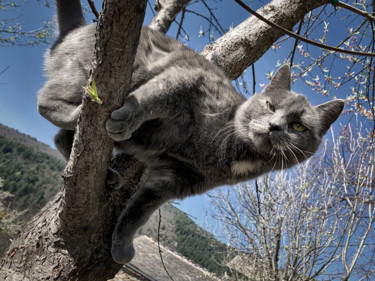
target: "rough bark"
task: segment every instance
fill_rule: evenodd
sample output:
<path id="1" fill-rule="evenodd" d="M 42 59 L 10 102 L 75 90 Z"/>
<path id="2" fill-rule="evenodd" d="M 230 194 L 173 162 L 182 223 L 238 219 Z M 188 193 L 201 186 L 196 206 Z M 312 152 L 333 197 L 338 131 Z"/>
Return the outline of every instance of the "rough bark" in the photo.
<path id="1" fill-rule="evenodd" d="M 190 1 L 191 0 L 156 0 L 155 4 L 155 8 L 158 12 L 152 20 L 149 26 L 151 28 L 155 30 L 157 30 L 163 33 L 165 33 L 168 31 L 171 24 L 177 15 Z"/>
<path id="2" fill-rule="evenodd" d="M 130 1 L 108 1 L 104 1 L 104 8 L 98 23 L 98 33 L 96 50 L 97 60 L 95 79 L 103 105 L 91 102 L 89 98 L 84 98 L 84 107 L 79 121 L 73 152 L 64 175 L 65 183 L 63 188 L 47 206 L 27 224 L 24 232 L 11 246 L 7 254 L 0 262 L 0 280 L 105 280 L 112 277 L 122 266 L 113 262 L 110 254 L 111 234 L 118 217 L 126 202 L 141 183 L 143 179 L 143 166 L 132 158 L 120 158 L 115 161 L 116 168 L 123 175 L 126 188 L 119 191 L 108 191 L 104 185 L 108 165 L 111 156 L 113 143 L 107 136 L 104 125 L 110 112 L 123 103 L 119 94 L 126 90 L 130 77 L 132 64 L 144 13 L 146 0 Z M 209 59 L 222 67 L 231 78 L 236 78 L 245 69 L 263 55 L 270 46 L 283 34 L 253 17 L 251 17 L 240 25 L 220 38 L 212 44 L 206 47 L 202 53 Z M 295 1 L 279 0 L 274 1 L 260 9 L 259 12 L 278 24 L 290 29 L 308 12 L 317 7 L 328 2 L 328 0 L 299 0 Z M 153 28 L 165 32 L 179 11 L 188 1 L 175 0 L 168 1 L 156 0 L 160 5 L 158 14 L 152 22 Z"/>
<path id="3" fill-rule="evenodd" d="M 272 45 L 276 40 L 283 36 L 283 32 L 279 31 L 263 22 L 254 16 L 250 17 L 232 30 L 228 32 L 211 44 L 206 46 L 201 54 L 214 63 L 220 66 L 227 74 L 231 79 L 235 79 L 239 77 L 243 71 L 260 58 Z M 275 0 L 260 8 L 257 12 L 271 21 L 289 30 L 290 30 L 310 11 L 322 5 L 331 2 L 327 0 Z"/>
<path id="4" fill-rule="evenodd" d="M 129 85 L 135 53 L 144 16 L 146 0 L 130 1 L 109 1 L 104 1 L 103 11 L 98 21 L 96 52 L 96 70 L 94 75 L 103 104 L 93 103 L 87 95 L 83 100 L 84 105 L 78 123 L 71 157 L 64 173 L 64 187 L 46 207 L 28 223 L 24 232 L 11 246 L 8 252 L 1 262 L 0 280 L 106 280 L 114 275 L 121 267 L 112 260 L 110 252 L 111 236 L 118 217 L 131 193 L 141 183 L 142 173 L 142 166 L 130 159 L 124 162 L 127 166 L 125 183 L 128 188 L 118 191 L 110 191 L 105 188 L 105 179 L 112 153 L 113 145 L 105 130 L 105 121 L 111 112 L 122 104 L 122 94 Z"/>

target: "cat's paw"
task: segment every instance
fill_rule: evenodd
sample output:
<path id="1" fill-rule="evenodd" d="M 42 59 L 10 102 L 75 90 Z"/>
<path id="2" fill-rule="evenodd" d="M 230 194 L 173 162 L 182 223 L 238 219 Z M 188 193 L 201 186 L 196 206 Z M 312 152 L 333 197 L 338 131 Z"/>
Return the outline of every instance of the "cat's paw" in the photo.
<path id="1" fill-rule="evenodd" d="M 121 175 L 115 170 L 111 168 L 109 168 L 107 173 L 106 182 L 106 186 L 112 189 L 120 189 L 123 185 L 123 181 Z"/>
<path id="2" fill-rule="evenodd" d="M 124 103 L 122 107 L 112 112 L 110 118 L 106 124 L 106 128 L 110 137 L 116 141 L 121 141 L 129 139 L 134 131 L 140 126 L 142 122 L 140 114 L 140 108 L 139 104 L 135 98 L 133 97 L 127 99 Z"/>
<path id="3" fill-rule="evenodd" d="M 111 252 L 112 257 L 114 261 L 120 264 L 125 264 L 130 262 L 133 258 L 135 254 L 135 250 L 133 244 L 127 247 L 121 244 L 112 243 Z"/>

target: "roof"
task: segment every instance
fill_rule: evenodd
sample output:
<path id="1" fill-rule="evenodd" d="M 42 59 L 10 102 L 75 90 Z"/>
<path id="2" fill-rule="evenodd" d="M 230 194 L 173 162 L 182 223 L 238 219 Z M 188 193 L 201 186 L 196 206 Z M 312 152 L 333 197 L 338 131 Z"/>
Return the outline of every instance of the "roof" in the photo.
<path id="1" fill-rule="evenodd" d="M 137 274 L 143 273 L 143 279 L 133 279 L 136 280 L 169 281 L 171 280 L 165 270 L 161 261 L 157 242 L 150 238 L 143 235 L 134 240 L 134 245 L 136 252 L 134 259 L 131 261 L 130 266 L 125 265 L 125 271 L 137 271 Z M 193 263 L 184 257 L 162 246 L 160 246 L 164 263 L 173 280 L 178 281 L 221 281 L 217 278 L 210 272 Z M 122 280 L 130 280 L 128 279 L 119 279 L 125 272 L 119 272 L 113 280 L 119 281 Z"/>
<path id="2" fill-rule="evenodd" d="M 231 270 L 233 270 L 245 276 L 254 276 L 254 271 L 257 271 L 259 264 L 260 263 L 256 263 L 247 255 L 237 255 L 229 262 L 225 265 Z M 255 263 L 257 265 L 254 267 Z"/>

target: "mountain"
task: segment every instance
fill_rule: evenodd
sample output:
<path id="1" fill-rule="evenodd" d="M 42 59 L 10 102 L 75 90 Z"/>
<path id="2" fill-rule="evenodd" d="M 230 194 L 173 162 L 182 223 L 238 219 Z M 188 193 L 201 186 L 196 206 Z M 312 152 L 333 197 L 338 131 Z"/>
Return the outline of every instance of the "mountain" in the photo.
<path id="1" fill-rule="evenodd" d="M 10 240 L 22 229 L 22 225 L 48 202 L 57 191 L 62 184 L 62 178 L 61 176 L 65 166 L 65 161 L 61 161 L 61 157 L 56 158 L 58 152 L 46 145 L 39 142 L 35 139 L 0 124 L 0 254 L 9 246 Z"/>
<path id="2" fill-rule="evenodd" d="M 28 219 L 39 210 L 52 198 L 62 184 L 62 174 L 65 164 L 58 152 L 47 145 L 39 142 L 33 138 L 0 124 L 0 255 L 8 247 L 11 238 L 17 234 Z M 220 266 L 227 253 L 227 246 L 215 239 L 213 235 L 196 225 L 190 217 L 169 203 L 160 208 L 161 222 L 159 228 L 159 211 L 155 212 L 147 224 L 139 230 L 139 234 L 147 235 L 157 241 L 159 236 L 160 243 L 172 251 L 179 253 L 195 263 L 219 275 L 224 272 L 224 268 Z"/>
<path id="3" fill-rule="evenodd" d="M 161 221 L 159 229 L 159 212 L 157 211 L 153 214 L 149 220 L 137 233 L 149 236 L 157 241 L 159 236 L 160 243 L 164 246 L 186 257 L 195 263 L 220 276 L 223 274 L 225 269 L 222 265 L 227 257 L 230 250 L 228 246 L 219 241 L 210 233 L 206 231 L 199 226 L 185 213 L 173 206 L 173 203 L 167 203 L 160 208 Z"/>
<path id="4" fill-rule="evenodd" d="M 18 143 L 26 146 L 32 149 L 37 152 L 41 152 L 49 155 L 62 161 L 65 161 L 61 154 L 55 149 L 52 148 L 46 144 L 40 142 L 36 139 L 32 137 L 22 133 L 14 129 L 8 127 L 2 124 L 0 124 L 0 136 L 3 136 L 10 140 L 14 141 Z"/>

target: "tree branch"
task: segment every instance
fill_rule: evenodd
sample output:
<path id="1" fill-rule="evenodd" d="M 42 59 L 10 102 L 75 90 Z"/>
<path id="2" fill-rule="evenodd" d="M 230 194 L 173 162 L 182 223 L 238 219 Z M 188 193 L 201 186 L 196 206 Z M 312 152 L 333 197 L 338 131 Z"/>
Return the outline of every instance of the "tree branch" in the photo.
<path id="1" fill-rule="evenodd" d="M 87 0 L 89 5 L 91 9 L 93 14 L 94 14 L 97 19 L 99 18 L 99 14 L 95 6 L 95 5 L 92 0 Z"/>
<path id="2" fill-rule="evenodd" d="M 375 57 L 375 53 L 363 52 L 353 51 L 339 48 L 317 42 L 306 38 L 292 32 L 279 25 L 272 22 L 256 12 L 239 0 L 234 0 L 239 4 L 246 10 L 261 20 L 273 27 L 296 39 L 300 40 L 311 45 L 312 45 L 325 49 L 332 51 L 354 55 L 365 56 Z"/>
<path id="3" fill-rule="evenodd" d="M 374 16 L 370 14 L 360 10 L 346 3 L 338 1 L 336 5 L 341 7 L 358 14 L 366 18 L 371 21 L 375 21 L 375 17 Z"/>
<path id="4" fill-rule="evenodd" d="M 122 1 L 104 0 L 103 10 L 97 26 L 96 60 L 94 64 L 96 67 L 94 75 L 100 97 L 104 101 L 102 105 L 92 102 L 86 94 L 83 100 L 83 108 L 78 123 L 72 153 L 64 174 L 64 187 L 59 193 L 27 226 L 20 238 L 11 246 L 9 251 L 0 264 L 0 280 L 47 280 L 52 277 L 61 280 L 106 280 L 114 276 L 121 267 L 112 260 L 110 252 L 111 238 L 116 221 L 132 191 L 126 190 L 110 191 L 105 188 L 105 179 L 112 153 L 113 142 L 108 136 L 105 129 L 105 123 L 110 113 L 121 105 L 131 77 L 134 58 L 146 7 L 146 0 L 132 1 Z M 130 187 L 137 187 L 142 178 L 142 167 L 130 158 L 122 163 L 131 179 Z"/>
<path id="5" fill-rule="evenodd" d="M 201 54 L 211 61 L 215 63 L 221 67 L 231 79 L 235 79 L 239 77 L 243 71 L 262 56 L 272 45 L 276 40 L 286 33 L 280 30 L 275 27 L 268 24 L 254 16 L 251 16 L 235 28 L 221 37 L 211 44 L 206 46 Z M 324 4 L 330 3 L 330 0 L 300 0 L 291 2 L 287 0 L 281 0 L 279 1 L 273 1 L 259 9 L 257 13 L 269 21 L 289 31 L 310 11 Z"/>
<path id="6" fill-rule="evenodd" d="M 158 12 L 152 20 L 149 26 L 151 28 L 160 32 L 165 33 L 167 32 L 171 24 L 177 15 L 190 1 L 191 0 L 156 0 L 155 4 L 155 8 Z"/>

